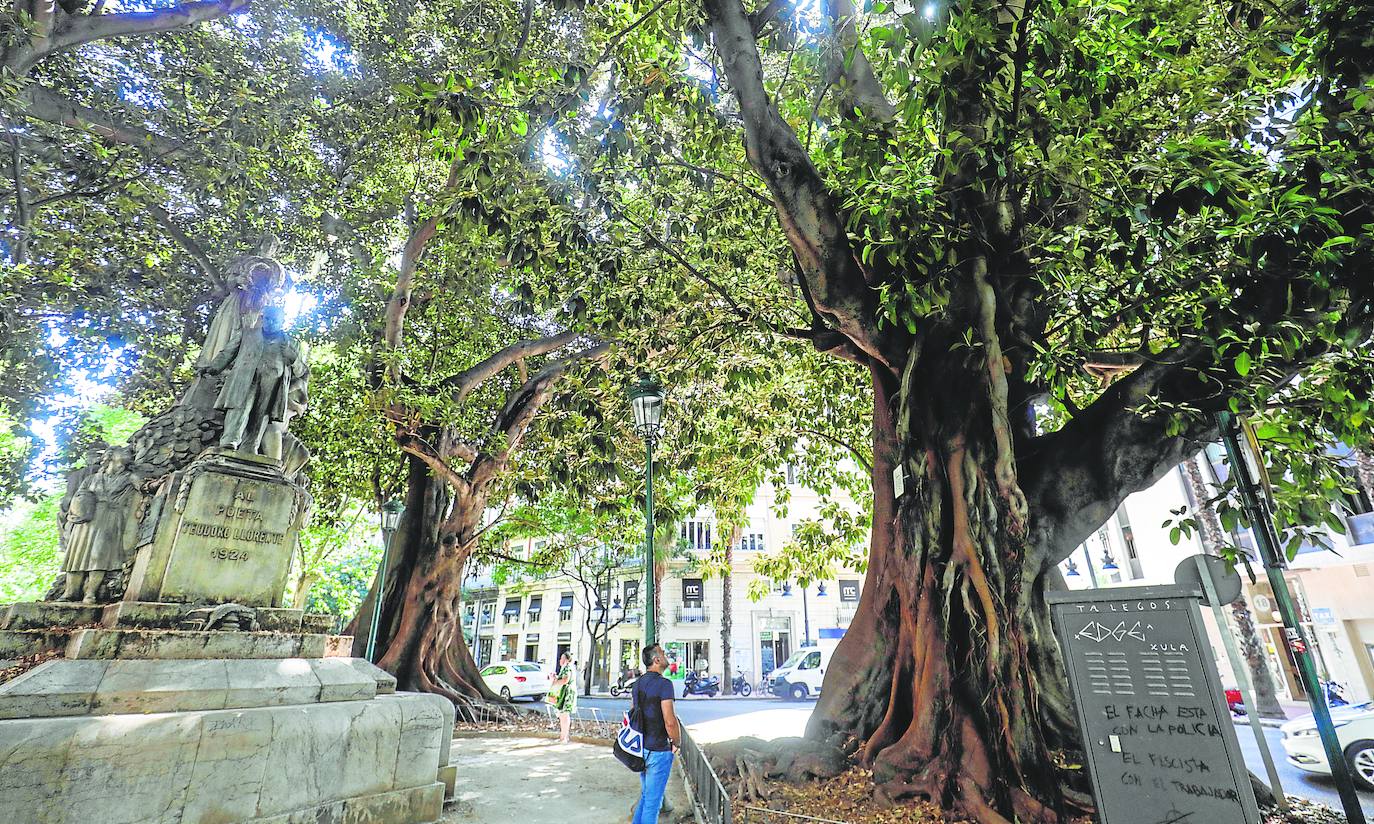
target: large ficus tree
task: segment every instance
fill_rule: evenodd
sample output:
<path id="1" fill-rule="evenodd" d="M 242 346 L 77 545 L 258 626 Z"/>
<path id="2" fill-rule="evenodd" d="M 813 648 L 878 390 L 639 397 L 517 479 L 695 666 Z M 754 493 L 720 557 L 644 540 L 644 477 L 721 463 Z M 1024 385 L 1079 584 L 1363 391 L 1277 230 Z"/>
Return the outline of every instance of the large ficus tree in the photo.
<path id="1" fill-rule="evenodd" d="M 867 586 L 809 727 L 812 739 L 852 742 L 888 799 L 930 798 L 977 821 L 1052 820 L 1089 803 L 1058 771 L 1050 751 L 1077 743 L 1043 595 L 1058 563 L 1132 492 L 1148 485 L 1215 434 L 1214 412 L 1266 405 L 1315 357 L 1355 358 L 1371 319 L 1371 11 L 1368 5 L 1157 2 L 1123 5 L 1082 0 L 941 3 L 919 8 L 825 0 L 814 8 L 708 0 L 700 8 L 641 5 L 626 15 L 628 35 L 589 69 L 606 78 L 596 114 L 552 118 L 546 128 L 577 150 L 585 179 L 630 237 L 681 238 L 688 249 L 728 248 L 741 237 L 766 237 L 753 254 L 755 280 L 722 278 L 711 302 L 757 318 L 800 309 L 804 322 L 772 326 L 861 366 L 871 376 L 874 516 Z M 704 252 L 677 263 L 689 271 L 736 272 Z M 779 303 L 773 284 L 792 280 L 797 291 Z"/>

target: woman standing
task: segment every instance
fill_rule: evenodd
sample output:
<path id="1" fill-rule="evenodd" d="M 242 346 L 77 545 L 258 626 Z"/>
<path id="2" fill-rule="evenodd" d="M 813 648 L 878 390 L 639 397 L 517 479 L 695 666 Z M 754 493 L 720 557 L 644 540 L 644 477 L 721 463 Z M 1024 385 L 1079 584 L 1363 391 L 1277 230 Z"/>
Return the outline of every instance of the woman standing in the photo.
<path id="1" fill-rule="evenodd" d="M 560 743 L 570 743 L 570 733 L 571 715 L 576 709 L 576 701 L 575 674 L 570 653 L 565 652 L 560 655 L 558 672 L 552 686 L 555 698 L 554 706 L 558 715 L 560 727 Z"/>

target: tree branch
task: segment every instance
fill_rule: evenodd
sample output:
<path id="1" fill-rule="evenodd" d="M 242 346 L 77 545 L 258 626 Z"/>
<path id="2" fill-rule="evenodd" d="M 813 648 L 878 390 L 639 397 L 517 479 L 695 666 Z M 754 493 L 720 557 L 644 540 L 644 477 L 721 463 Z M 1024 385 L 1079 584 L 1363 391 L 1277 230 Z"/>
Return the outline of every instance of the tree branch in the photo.
<path id="1" fill-rule="evenodd" d="M 27 262 L 28 254 L 28 236 L 30 217 L 30 210 L 27 189 L 23 179 L 24 175 L 21 143 L 9 123 L 7 119 L 0 119 L 0 125 L 5 129 L 11 149 L 10 170 L 15 188 L 15 227 L 16 235 L 11 262 L 20 266 Z"/>
<path id="2" fill-rule="evenodd" d="M 844 99 L 841 107 L 847 110 L 858 109 L 871 118 L 884 124 L 895 120 L 896 109 L 887 98 L 861 45 L 856 25 L 857 14 L 851 0 L 825 0 L 825 10 L 830 23 L 836 44 L 841 52 L 838 56 L 838 74 L 845 82 L 840 86 Z"/>
<path id="3" fill-rule="evenodd" d="M 152 216 L 187 253 L 211 282 L 217 291 L 225 291 L 226 280 L 222 272 L 210 259 L 198 242 L 183 231 L 164 208 L 156 203 L 146 202 L 145 207 Z"/>
<path id="4" fill-rule="evenodd" d="M 874 330 L 877 314 L 877 293 L 861 269 L 850 246 L 840 204 L 829 191 L 791 127 L 783 120 L 765 89 L 762 64 L 750 22 L 738 0 L 707 0 L 706 9 L 725 71 L 739 103 L 745 130 L 745 145 L 750 164 L 767 184 L 783 227 L 816 302 L 816 308 L 836 328 L 852 340 L 857 347 L 889 367 L 901 359 L 898 335 L 884 335 L 882 345 Z"/>
<path id="5" fill-rule="evenodd" d="M 189 2 L 153 11 L 79 15 L 70 16 L 56 27 L 45 51 L 35 53 L 22 68 L 24 72 L 50 54 L 75 48 L 92 41 L 117 37 L 149 35 L 187 27 L 244 10 L 249 6 L 249 0 L 204 0 L 200 2 Z"/>
<path id="6" fill-rule="evenodd" d="M 547 364 L 521 386 L 510 394 L 504 407 L 495 420 L 492 434 L 504 436 L 506 443 L 496 459 L 503 463 L 519 445 L 530 424 L 548 398 L 556 381 L 574 364 L 584 361 L 600 361 L 609 355 L 611 343 L 603 342 Z"/>
<path id="7" fill-rule="evenodd" d="M 559 349 L 582 337 L 580 333 L 570 331 L 542 338 L 522 341 L 507 347 L 490 356 L 472 367 L 442 381 L 441 385 L 457 390 L 457 400 L 461 401 L 482 384 L 508 367 L 526 358 L 539 356 Z"/>
<path id="8" fill-rule="evenodd" d="M 21 95 L 21 113 L 38 120 L 87 131 L 114 142 L 137 147 L 152 155 L 165 156 L 185 149 L 189 144 L 166 137 L 142 127 L 121 120 L 110 114 L 84 106 L 42 86 L 30 85 Z"/>

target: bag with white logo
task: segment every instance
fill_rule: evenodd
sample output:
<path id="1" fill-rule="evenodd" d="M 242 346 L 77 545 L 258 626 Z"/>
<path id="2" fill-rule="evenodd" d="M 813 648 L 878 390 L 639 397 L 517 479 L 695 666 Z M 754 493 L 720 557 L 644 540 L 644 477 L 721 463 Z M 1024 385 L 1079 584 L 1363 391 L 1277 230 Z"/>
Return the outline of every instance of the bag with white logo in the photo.
<path id="1" fill-rule="evenodd" d="M 633 700 L 631 710 L 623 716 L 622 726 L 613 743 L 613 753 L 616 758 L 633 772 L 643 772 L 645 769 L 643 721 L 643 712 L 640 706 L 638 684 L 632 692 Z"/>

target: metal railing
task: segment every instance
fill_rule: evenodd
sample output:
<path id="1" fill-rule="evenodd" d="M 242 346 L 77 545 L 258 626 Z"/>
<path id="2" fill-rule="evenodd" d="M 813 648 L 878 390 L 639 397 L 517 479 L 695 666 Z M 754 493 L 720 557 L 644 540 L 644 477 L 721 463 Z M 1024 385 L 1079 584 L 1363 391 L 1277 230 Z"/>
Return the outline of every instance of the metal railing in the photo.
<path id="1" fill-rule="evenodd" d="M 704 607 L 676 607 L 674 613 L 674 623 L 680 624 L 689 623 L 705 623 L 709 621 L 709 611 Z"/>
<path id="2" fill-rule="evenodd" d="M 681 734 L 682 767 L 691 791 L 694 806 L 706 824 L 733 824 L 731 801 L 721 782 L 712 769 L 705 755 L 684 727 Z"/>

